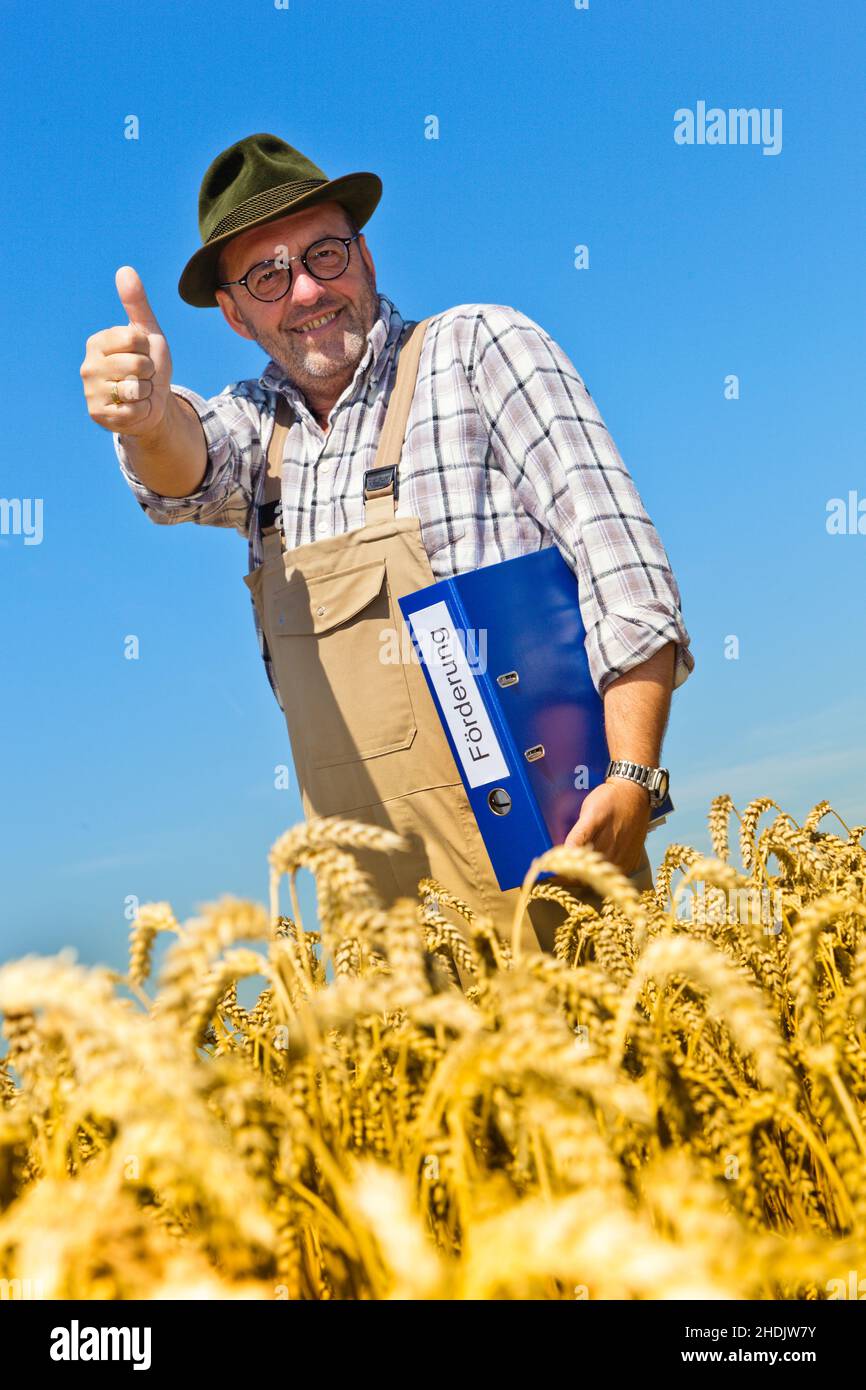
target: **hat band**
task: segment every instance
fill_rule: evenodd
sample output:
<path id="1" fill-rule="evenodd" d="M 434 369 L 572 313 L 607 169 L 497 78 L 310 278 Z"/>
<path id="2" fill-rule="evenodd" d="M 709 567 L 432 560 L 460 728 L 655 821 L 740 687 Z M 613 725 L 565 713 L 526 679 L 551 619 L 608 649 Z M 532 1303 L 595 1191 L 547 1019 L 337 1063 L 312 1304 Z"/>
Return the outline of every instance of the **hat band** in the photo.
<path id="1" fill-rule="evenodd" d="M 270 188 L 246 200 L 220 220 L 206 239 L 205 246 L 229 232 L 236 231 L 260 219 L 272 211 L 278 211 L 288 203 L 295 201 L 308 192 L 329 183 L 327 179 L 312 179 L 292 182 Z"/>

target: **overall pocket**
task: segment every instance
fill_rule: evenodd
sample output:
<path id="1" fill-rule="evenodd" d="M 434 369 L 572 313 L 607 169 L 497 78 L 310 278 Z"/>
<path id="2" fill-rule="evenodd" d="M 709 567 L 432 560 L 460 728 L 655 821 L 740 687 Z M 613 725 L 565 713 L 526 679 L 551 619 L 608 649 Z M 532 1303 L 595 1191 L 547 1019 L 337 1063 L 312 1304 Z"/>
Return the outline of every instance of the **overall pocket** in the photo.
<path id="1" fill-rule="evenodd" d="M 311 767 L 322 768 L 359 761 L 409 747 L 416 735 L 416 725 L 403 658 L 403 618 L 391 597 L 385 559 L 309 579 L 296 572 L 269 600 L 267 633 L 269 644 L 293 739 Z"/>

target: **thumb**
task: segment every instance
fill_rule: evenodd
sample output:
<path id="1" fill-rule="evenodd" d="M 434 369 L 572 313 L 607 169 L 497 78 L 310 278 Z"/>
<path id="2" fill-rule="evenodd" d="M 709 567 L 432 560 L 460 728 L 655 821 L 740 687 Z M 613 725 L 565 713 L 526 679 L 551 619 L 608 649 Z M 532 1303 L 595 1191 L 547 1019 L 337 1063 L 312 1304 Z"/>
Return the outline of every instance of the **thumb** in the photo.
<path id="1" fill-rule="evenodd" d="M 116 273 L 116 286 L 119 297 L 132 325 L 141 329 L 146 333 L 164 336 L 154 313 L 150 305 L 142 281 L 132 266 L 121 266 Z"/>

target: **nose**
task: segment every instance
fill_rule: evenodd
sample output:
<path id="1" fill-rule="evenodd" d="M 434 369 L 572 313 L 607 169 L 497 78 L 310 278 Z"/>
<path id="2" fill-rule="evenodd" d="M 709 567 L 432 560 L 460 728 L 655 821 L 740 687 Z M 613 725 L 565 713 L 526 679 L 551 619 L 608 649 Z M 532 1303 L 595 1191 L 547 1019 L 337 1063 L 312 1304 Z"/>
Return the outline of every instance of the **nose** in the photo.
<path id="1" fill-rule="evenodd" d="M 291 289 L 292 302 L 298 306 L 306 308 L 314 305 L 319 302 L 327 291 L 323 283 L 306 271 L 302 265 L 298 264 L 294 267 L 293 283 Z"/>

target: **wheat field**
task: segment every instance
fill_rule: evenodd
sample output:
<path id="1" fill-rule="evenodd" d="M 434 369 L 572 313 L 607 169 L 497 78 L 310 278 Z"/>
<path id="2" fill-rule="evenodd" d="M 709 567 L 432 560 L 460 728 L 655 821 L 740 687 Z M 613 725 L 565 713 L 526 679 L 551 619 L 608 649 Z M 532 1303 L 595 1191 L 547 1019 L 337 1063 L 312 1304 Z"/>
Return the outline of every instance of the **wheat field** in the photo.
<path id="1" fill-rule="evenodd" d="M 141 905 L 131 928 L 128 974 L 79 965 L 72 950 L 0 966 L 0 1007 L 8 1052 L 0 1067 L 0 1292 L 2 1296 L 83 1299 L 826 1299 L 866 1295 L 866 826 L 847 827 L 824 801 L 799 825 L 768 797 L 753 800 L 742 814 L 722 795 L 708 813 L 713 858 L 673 844 L 658 867 L 654 891 L 641 893 L 591 849 L 554 849 L 532 863 L 509 941 L 430 878 L 386 913 L 351 851 L 362 846 L 399 854 L 399 836 L 351 821 L 315 820 L 291 828 L 271 848 L 269 905 L 223 897 L 180 924 L 165 901 Z M 520 917 L 529 894 L 555 897 L 563 909 L 554 954 L 526 954 L 520 947 Z M 303 867 L 316 875 L 320 929 L 305 928 L 294 876 Z M 546 868 L 596 890 L 601 907 L 535 879 Z M 240 1006 L 238 983 L 263 980 L 254 1008 Z M 731 862 L 729 835 L 736 824 L 741 868 Z M 168 939 L 154 980 L 154 943 Z M 460 914 L 459 929 L 440 913 L 444 905 Z M 292 912 L 279 911 L 287 887 Z"/>

